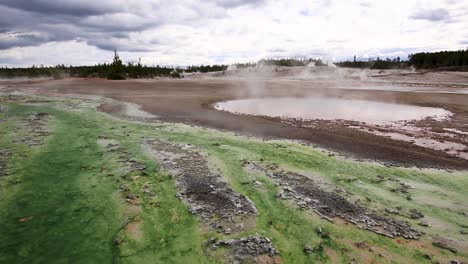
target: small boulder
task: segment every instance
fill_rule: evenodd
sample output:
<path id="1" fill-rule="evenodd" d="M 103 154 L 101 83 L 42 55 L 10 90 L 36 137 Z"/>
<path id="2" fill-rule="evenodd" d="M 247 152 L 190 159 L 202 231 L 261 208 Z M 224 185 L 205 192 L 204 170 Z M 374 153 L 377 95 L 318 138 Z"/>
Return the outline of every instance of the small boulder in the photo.
<path id="1" fill-rule="evenodd" d="M 445 239 L 437 238 L 439 239 L 435 239 L 432 243 L 433 246 L 444 249 L 448 250 L 454 253 L 457 253 L 458 250 L 450 243 L 451 242 Z"/>
<path id="2" fill-rule="evenodd" d="M 420 219 L 424 217 L 424 215 L 419 211 L 415 209 L 411 209 L 410 212 L 410 217 L 413 219 Z"/>
<path id="3" fill-rule="evenodd" d="M 316 230 L 317 233 L 320 237 L 326 239 L 324 238 L 329 238 L 329 233 L 321 228 L 322 227 L 317 227 Z"/>
<path id="4" fill-rule="evenodd" d="M 309 254 L 313 253 L 313 247 L 309 245 L 305 245 L 303 250 L 305 254 Z"/>

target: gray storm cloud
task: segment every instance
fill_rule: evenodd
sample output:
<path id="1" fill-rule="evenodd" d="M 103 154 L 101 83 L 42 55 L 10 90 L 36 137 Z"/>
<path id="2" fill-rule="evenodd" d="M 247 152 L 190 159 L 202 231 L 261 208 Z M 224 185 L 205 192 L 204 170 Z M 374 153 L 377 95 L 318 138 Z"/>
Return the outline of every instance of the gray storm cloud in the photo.
<path id="1" fill-rule="evenodd" d="M 442 8 L 438 8 L 436 9 L 426 9 L 420 10 L 411 15 L 412 20 L 413 19 L 423 20 L 434 21 L 441 21 L 450 19 L 450 14 L 448 10 Z"/>
<path id="2" fill-rule="evenodd" d="M 236 0 L 232 1 L 222 0 L 205 1 L 201 2 L 193 1 L 144 1 L 102 0 L 98 1 L 92 0 L 66 0 L 62 1 L 50 0 L 0 0 L 0 45 L 0 49 L 8 49 L 14 47 L 37 46 L 48 42 L 77 40 L 86 42 L 90 45 L 106 50 L 117 48 L 123 51 L 146 51 L 151 48 L 135 47 L 145 43 L 137 43 L 131 40 L 128 33 L 135 32 L 141 32 L 148 29 L 153 29 L 167 24 L 200 23 L 213 17 L 221 17 L 226 16 L 226 9 L 247 5 L 257 5 L 262 4 L 264 0 Z"/>

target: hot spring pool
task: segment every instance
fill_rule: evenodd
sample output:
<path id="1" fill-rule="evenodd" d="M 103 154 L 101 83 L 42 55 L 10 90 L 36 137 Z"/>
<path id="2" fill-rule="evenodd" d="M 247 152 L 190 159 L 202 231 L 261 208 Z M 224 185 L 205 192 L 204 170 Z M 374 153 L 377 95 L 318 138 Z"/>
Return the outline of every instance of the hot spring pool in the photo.
<path id="1" fill-rule="evenodd" d="M 247 99 L 235 100 L 220 102 L 214 105 L 215 109 L 229 112 L 239 114 L 300 119 L 305 120 L 346 120 L 378 124 L 394 123 L 398 121 L 413 120 L 419 120 L 427 118 L 432 118 L 438 120 L 442 120 L 451 116 L 451 112 L 441 108 L 427 107 L 390 103 L 361 100 L 355 100 L 332 98 L 324 98 L 310 97 L 302 98 L 285 97 L 281 98 L 269 98 Z"/>

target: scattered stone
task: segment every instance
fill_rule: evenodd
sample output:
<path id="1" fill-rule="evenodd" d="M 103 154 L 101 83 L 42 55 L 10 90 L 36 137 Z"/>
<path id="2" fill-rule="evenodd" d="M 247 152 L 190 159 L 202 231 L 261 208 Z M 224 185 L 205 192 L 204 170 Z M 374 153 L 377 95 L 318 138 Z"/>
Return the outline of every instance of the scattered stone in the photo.
<path id="1" fill-rule="evenodd" d="M 106 146 L 106 150 L 109 152 L 113 152 L 116 151 L 120 149 L 120 145 L 118 144 L 109 144 Z"/>
<path id="2" fill-rule="evenodd" d="M 359 226 L 359 228 L 365 229 L 381 235 L 393 238 L 399 236 L 409 239 L 417 239 L 422 235 L 408 223 L 385 216 L 376 213 L 355 203 L 350 202 L 338 192 L 324 190 L 319 183 L 309 177 L 297 173 L 274 170 L 264 168 L 257 164 L 253 165 L 252 161 L 244 168 L 249 169 L 254 168 L 261 171 L 271 178 L 275 180 L 279 190 L 276 197 L 280 199 L 291 199 L 295 200 L 299 207 L 304 209 L 310 208 L 322 218 L 326 219 L 331 222 L 338 217 L 348 222 Z M 400 214 L 400 212 L 391 208 L 386 208 L 385 211 L 392 214 Z M 392 181 L 399 181 L 397 178 Z"/>
<path id="3" fill-rule="evenodd" d="M 132 200 L 138 198 L 138 195 L 133 194 L 129 194 L 125 197 L 128 199 Z"/>
<path id="4" fill-rule="evenodd" d="M 276 148 L 286 148 L 286 146 L 282 144 L 276 144 L 276 143 L 272 145 Z"/>
<path id="5" fill-rule="evenodd" d="M 258 181 L 254 181 L 253 185 L 257 187 L 261 186 L 262 184 L 262 183 Z"/>
<path id="6" fill-rule="evenodd" d="M 29 216 L 27 217 L 23 217 L 18 219 L 19 222 L 27 222 L 33 219 L 33 216 Z"/>
<path id="7" fill-rule="evenodd" d="M 133 171 L 139 171 L 147 169 L 145 168 L 147 167 L 143 164 L 135 161 L 129 161 L 131 162 L 130 169 L 128 170 Z"/>
<path id="8" fill-rule="evenodd" d="M 183 200 L 189 205 L 189 209 L 192 214 L 199 215 L 205 222 L 209 223 L 216 222 L 216 226 L 209 224 L 212 228 L 225 233 L 230 233 L 238 230 L 233 230 L 227 226 L 232 227 L 231 223 L 240 224 L 247 217 L 258 215 L 258 213 L 252 201 L 243 195 L 234 191 L 226 182 L 220 180 L 221 176 L 212 172 L 209 168 L 205 159 L 199 152 L 191 151 L 177 145 L 173 145 L 157 140 L 145 140 L 143 146 L 161 162 L 164 169 L 168 170 L 174 177 L 176 181 L 176 185 L 179 192 L 179 198 Z"/>
<path id="9" fill-rule="evenodd" d="M 113 243 L 115 244 L 113 245 L 121 245 L 123 243 L 123 239 L 119 238 L 115 238 L 117 239 L 114 239 Z"/>
<path id="10" fill-rule="evenodd" d="M 358 179 L 354 177 L 349 177 L 351 178 L 338 178 L 338 181 L 342 181 L 350 183 L 351 182 L 357 181 Z"/>
<path id="11" fill-rule="evenodd" d="M 9 183 L 13 185 L 15 185 L 21 183 L 21 180 L 19 179 L 11 179 L 13 180 L 9 180 Z"/>
<path id="12" fill-rule="evenodd" d="M 126 185 L 122 185 L 118 188 L 122 191 L 128 192 L 130 190 Z"/>
<path id="13" fill-rule="evenodd" d="M 316 228 L 316 232 L 321 238 L 325 239 L 329 238 L 329 233 L 325 231 L 320 227 L 318 227 Z"/>
<path id="14" fill-rule="evenodd" d="M 305 254 L 309 254 L 313 253 L 313 247 L 309 245 L 305 245 L 303 250 Z"/>
<path id="15" fill-rule="evenodd" d="M 429 260 L 432 260 L 432 256 L 431 255 L 426 253 L 425 255 L 424 253 L 424 257 Z"/>
<path id="16" fill-rule="evenodd" d="M 209 239 L 203 242 L 203 244 L 205 247 L 209 245 L 213 244 L 217 242 L 217 238 L 215 237 L 210 237 Z"/>
<path id="17" fill-rule="evenodd" d="M 7 161 L 11 155 L 11 152 L 7 149 L 0 149 L 0 177 L 5 176 L 7 172 L 6 171 Z"/>
<path id="18" fill-rule="evenodd" d="M 452 245 L 451 241 L 447 240 L 448 239 L 439 238 L 435 238 L 432 243 L 433 246 L 448 250 L 454 253 L 457 253 L 458 250 Z"/>
<path id="19" fill-rule="evenodd" d="M 410 209 L 410 217 L 413 219 L 419 219 L 424 218 L 424 215 L 419 211 L 415 209 Z"/>
<path id="20" fill-rule="evenodd" d="M 230 235 L 232 233 L 232 229 L 228 227 L 224 227 L 222 232 L 226 235 Z"/>
<path id="21" fill-rule="evenodd" d="M 133 205 L 140 205 L 139 196 L 134 194 L 128 194 L 126 197 L 126 201 L 132 204 Z"/>
<path id="22" fill-rule="evenodd" d="M 386 212 L 390 214 L 395 214 L 397 215 L 401 213 L 399 211 L 392 208 L 386 208 L 384 209 L 385 211 Z"/>
<path id="23" fill-rule="evenodd" d="M 372 182 L 375 183 L 380 183 L 384 181 L 385 181 L 385 177 L 381 175 L 377 175 L 376 178 L 378 179 L 372 179 Z"/>
<path id="24" fill-rule="evenodd" d="M 229 247 L 232 251 L 232 257 L 233 259 L 232 263 L 251 263 L 253 260 L 253 263 L 258 263 L 255 261 L 258 257 L 265 256 L 273 257 L 279 255 L 278 251 L 272 244 L 270 239 L 256 235 L 249 237 L 237 239 L 232 239 L 220 241 L 214 243 L 211 248 L 215 250 L 220 247 Z"/>
<path id="25" fill-rule="evenodd" d="M 49 120 L 49 115 L 46 113 L 38 113 L 32 112 L 26 119 L 19 123 L 18 129 L 24 132 L 26 132 L 24 136 L 18 138 L 13 142 L 25 144 L 30 147 L 42 145 L 46 137 L 50 135 L 51 133 L 45 130 L 46 125 Z"/>
<path id="26" fill-rule="evenodd" d="M 357 248 L 362 248 L 360 249 L 367 248 L 369 247 L 365 241 L 359 241 L 361 242 L 356 242 L 355 245 Z"/>
<path id="27" fill-rule="evenodd" d="M 152 191 L 148 185 L 144 185 L 143 189 L 143 193 L 148 195 L 151 196 L 155 196 L 156 194 Z"/>
<path id="28" fill-rule="evenodd" d="M 408 193 L 408 190 L 412 188 L 410 185 L 400 182 L 397 179 L 392 181 L 396 181 L 399 182 L 400 185 L 398 187 L 390 189 L 390 191 L 400 193 Z"/>
<path id="29" fill-rule="evenodd" d="M 429 227 L 429 224 L 427 222 L 421 221 L 417 224 L 424 227 Z"/>

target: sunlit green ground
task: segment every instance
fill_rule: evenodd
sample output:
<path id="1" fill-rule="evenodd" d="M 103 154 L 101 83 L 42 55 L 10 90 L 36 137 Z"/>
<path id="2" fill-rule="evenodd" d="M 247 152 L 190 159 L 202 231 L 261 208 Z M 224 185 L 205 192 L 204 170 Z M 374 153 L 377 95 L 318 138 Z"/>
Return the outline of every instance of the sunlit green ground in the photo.
<path id="1" fill-rule="evenodd" d="M 67 100 L 38 106 L 13 103 L 2 103 L 8 106 L 8 111 L 0 116 L 9 120 L 0 122 L 0 150 L 8 148 L 13 153 L 8 162 L 8 175 L 0 178 L 0 263 L 216 263 L 224 261 L 221 256 L 203 247 L 203 241 L 213 236 L 226 237 L 202 227 L 199 219 L 189 213 L 187 206 L 177 198 L 174 181 L 168 174 L 159 170 L 159 166 L 141 147 L 142 138 L 158 138 L 174 143 L 187 143 L 200 147 L 209 157 L 211 162 L 220 169 L 232 188 L 252 199 L 260 213 L 255 230 L 233 236 L 244 236 L 257 233 L 270 238 L 281 253 L 282 263 L 348 263 L 354 259 L 360 263 L 431 263 L 424 255 L 429 254 L 445 262 L 451 259 L 468 260 L 467 236 L 460 233 L 468 219 L 464 214 L 468 208 L 468 173 L 454 173 L 393 168 L 371 163 L 356 162 L 329 156 L 321 150 L 286 141 L 266 141 L 238 136 L 229 133 L 175 124 L 144 124 L 116 119 L 95 111 L 92 105 L 74 111 L 66 106 Z M 427 233 L 419 242 L 388 238 L 341 223 L 329 223 L 311 212 L 298 209 L 290 202 L 276 199 L 277 188 L 272 180 L 263 175 L 246 171 L 241 165 L 244 158 L 265 165 L 276 164 L 285 169 L 321 178 L 353 193 L 352 200 L 360 199 L 365 206 L 381 211 L 386 207 L 402 207 L 404 212 L 414 208 L 423 212 L 430 227 L 421 227 L 416 224 L 420 221 L 401 217 Z M 12 142 L 24 132 L 17 129 L 20 121 L 25 120 L 31 112 L 48 112 L 52 118 L 47 127 L 53 133 L 42 146 L 32 147 Z M 119 152 L 107 152 L 97 141 L 101 135 L 116 140 L 133 158 L 146 164 L 147 170 L 126 175 L 119 160 Z M 463 242 L 457 254 L 433 247 L 430 242 L 433 234 Z M 410 190 L 411 199 L 405 194 L 390 192 L 393 187 L 387 182 L 379 183 L 375 181 L 377 175 L 397 178 L 415 187 Z M 133 206 L 126 202 L 119 189 L 123 183 L 141 197 L 141 206 Z M 325 247 L 309 255 L 303 253 L 304 245 L 318 246 L 322 240 Z M 330 232 L 331 239 L 323 240 L 315 233 L 318 225 Z M 142 194 L 144 183 L 149 183 L 156 196 L 152 197 Z M 359 249 L 353 243 L 364 241 L 373 249 Z M 253 179 L 263 182 L 260 187 L 245 183 Z M 138 223 L 136 230 L 129 230 L 127 223 Z M 33 217 L 28 221 L 18 221 L 25 217 Z"/>

